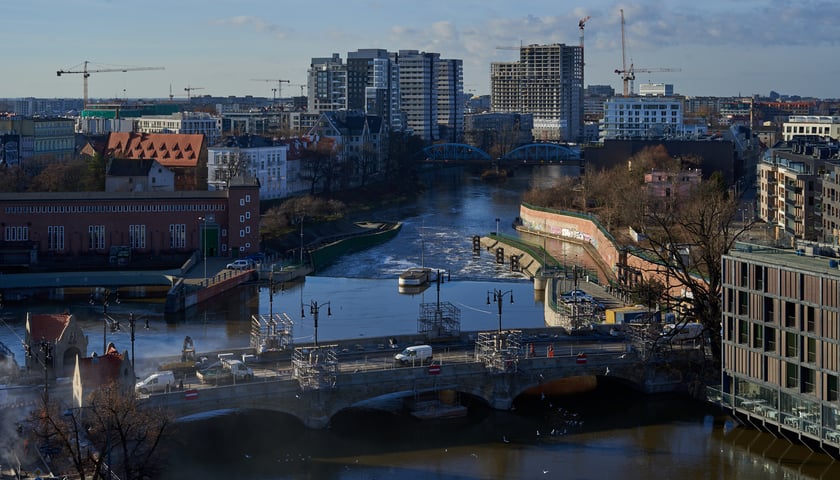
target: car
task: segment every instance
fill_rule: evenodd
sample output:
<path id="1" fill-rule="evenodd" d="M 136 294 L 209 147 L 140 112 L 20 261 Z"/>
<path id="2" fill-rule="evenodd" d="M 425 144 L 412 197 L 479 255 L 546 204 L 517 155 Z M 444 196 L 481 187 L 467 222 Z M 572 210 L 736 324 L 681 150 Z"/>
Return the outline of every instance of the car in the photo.
<path id="1" fill-rule="evenodd" d="M 589 294 L 582 290 L 576 289 L 577 290 L 572 290 L 561 295 L 560 299 L 567 303 L 584 302 L 593 302 L 594 298 Z"/>
<path id="2" fill-rule="evenodd" d="M 253 264 L 251 260 L 247 259 L 238 259 L 233 262 L 226 265 L 227 270 L 228 269 L 241 270 L 253 268 Z"/>

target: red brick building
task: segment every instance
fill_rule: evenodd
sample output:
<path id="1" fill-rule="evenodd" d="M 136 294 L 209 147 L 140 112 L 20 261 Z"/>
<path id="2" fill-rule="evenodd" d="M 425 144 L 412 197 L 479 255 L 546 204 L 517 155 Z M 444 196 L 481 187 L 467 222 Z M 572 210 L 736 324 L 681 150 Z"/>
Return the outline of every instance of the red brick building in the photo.
<path id="1" fill-rule="evenodd" d="M 259 181 L 239 178 L 225 191 L 123 192 L 0 193 L 0 266 L 24 268 L 36 264 L 44 257 L 72 259 L 88 256 L 110 256 L 113 247 L 129 247 L 132 254 L 148 254 L 153 255 L 187 253 L 205 249 L 208 256 L 241 256 L 259 251 Z"/>

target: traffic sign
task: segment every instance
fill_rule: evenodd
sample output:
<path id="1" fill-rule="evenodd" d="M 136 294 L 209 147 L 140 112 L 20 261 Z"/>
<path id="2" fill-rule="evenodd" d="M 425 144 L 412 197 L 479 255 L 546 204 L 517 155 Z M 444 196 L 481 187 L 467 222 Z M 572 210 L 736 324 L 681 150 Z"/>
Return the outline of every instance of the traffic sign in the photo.
<path id="1" fill-rule="evenodd" d="M 576 360 L 576 364 L 586 364 L 587 362 L 587 357 L 585 353 L 579 353 L 577 356 Z"/>
<path id="2" fill-rule="evenodd" d="M 428 367 L 428 374 L 431 375 L 436 375 L 440 374 L 441 370 L 441 366 L 438 364 L 433 364 Z"/>
<path id="3" fill-rule="evenodd" d="M 195 389 L 184 390 L 184 398 L 187 400 L 194 400 L 198 398 L 198 391 L 199 390 Z"/>

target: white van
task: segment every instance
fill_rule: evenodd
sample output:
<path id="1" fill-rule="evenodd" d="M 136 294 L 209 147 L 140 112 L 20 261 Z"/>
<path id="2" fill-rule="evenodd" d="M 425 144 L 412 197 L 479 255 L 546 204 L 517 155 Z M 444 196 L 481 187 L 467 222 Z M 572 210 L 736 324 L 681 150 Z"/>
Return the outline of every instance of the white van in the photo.
<path id="1" fill-rule="evenodd" d="M 660 341 L 665 341 L 678 342 L 697 339 L 703 333 L 703 325 L 699 323 L 691 322 L 679 325 L 675 324 L 666 324 L 664 327 L 660 337 Z"/>
<path id="2" fill-rule="evenodd" d="M 142 381 L 136 383 L 135 388 L 136 393 L 144 394 L 158 393 L 174 389 L 175 385 L 175 379 L 173 371 L 161 371 L 152 374 Z"/>
<path id="3" fill-rule="evenodd" d="M 402 365 L 415 365 L 413 364 L 421 365 L 425 362 L 431 362 L 432 358 L 432 347 L 428 345 L 417 345 L 413 346 L 409 346 L 401 352 L 395 355 L 395 363 Z"/>

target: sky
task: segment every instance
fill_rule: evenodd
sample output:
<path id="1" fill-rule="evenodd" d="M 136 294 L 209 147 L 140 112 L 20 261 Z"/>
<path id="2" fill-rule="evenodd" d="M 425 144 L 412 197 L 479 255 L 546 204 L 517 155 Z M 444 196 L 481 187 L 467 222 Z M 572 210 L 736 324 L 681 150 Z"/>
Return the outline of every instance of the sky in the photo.
<path id="1" fill-rule="evenodd" d="M 274 97 L 273 88 L 281 88 L 281 96 L 300 95 L 312 57 L 328 57 L 337 52 L 346 61 L 347 52 L 366 48 L 407 49 L 439 53 L 441 57 L 464 60 L 464 91 L 480 95 L 489 93 L 490 62 L 517 61 L 519 45 L 561 43 L 578 46 L 580 39 L 579 21 L 584 18 L 585 85 L 610 85 L 621 93 L 622 81 L 616 70 L 632 63 L 637 70 L 635 84 L 654 82 L 674 84 L 675 93 L 692 96 L 768 95 L 772 91 L 785 95 L 840 98 L 840 63 L 838 59 L 840 4 L 837 0 L 655 0 L 631 2 L 600 0 L 447 0 L 140 0 L 30 0 L 4 3 L 0 23 L 4 65 L 0 89 L 0 97 L 82 98 L 83 74 L 55 75 L 58 70 L 79 72 L 88 60 L 88 71 L 159 66 L 163 69 L 89 73 L 90 98 L 186 98 L 188 86 L 193 95 Z M 625 61 L 622 57 L 621 9 L 625 20 Z M 638 69 L 668 69 L 673 71 L 644 73 Z"/>

